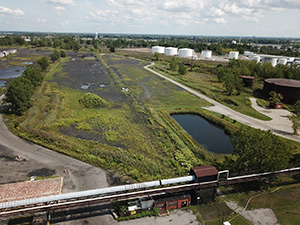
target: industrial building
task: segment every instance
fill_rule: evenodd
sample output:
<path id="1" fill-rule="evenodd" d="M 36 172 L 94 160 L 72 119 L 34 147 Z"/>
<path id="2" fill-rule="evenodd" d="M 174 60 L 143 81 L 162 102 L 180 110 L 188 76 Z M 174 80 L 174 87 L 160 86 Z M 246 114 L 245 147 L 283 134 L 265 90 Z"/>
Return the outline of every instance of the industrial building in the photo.
<path id="1" fill-rule="evenodd" d="M 267 79 L 264 81 L 263 94 L 266 98 L 269 98 L 269 93 L 272 91 L 276 91 L 277 93 L 281 93 L 283 96 L 282 102 L 289 104 L 295 104 L 297 100 L 300 100 L 300 81 L 298 80 L 289 79 L 271 78 L 272 79 Z"/>

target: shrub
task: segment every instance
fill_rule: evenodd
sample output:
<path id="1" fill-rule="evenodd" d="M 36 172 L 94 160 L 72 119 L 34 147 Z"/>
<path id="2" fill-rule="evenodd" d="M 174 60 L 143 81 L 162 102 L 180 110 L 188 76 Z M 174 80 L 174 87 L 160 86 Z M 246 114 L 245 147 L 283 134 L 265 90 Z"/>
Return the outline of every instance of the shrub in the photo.
<path id="1" fill-rule="evenodd" d="M 95 108 L 104 107 L 108 105 L 108 103 L 103 99 L 97 95 L 92 93 L 86 93 L 79 99 L 79 103 L 86 107 L 87 108 Z"/>

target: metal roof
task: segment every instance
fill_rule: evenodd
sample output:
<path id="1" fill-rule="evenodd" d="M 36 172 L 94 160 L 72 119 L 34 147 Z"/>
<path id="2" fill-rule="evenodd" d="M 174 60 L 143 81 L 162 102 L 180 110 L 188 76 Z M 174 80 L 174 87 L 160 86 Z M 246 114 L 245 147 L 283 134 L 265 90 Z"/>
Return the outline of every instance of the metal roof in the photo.
<path id="1" fill-rule="evenodd" d="M 300 88 L 300 82 L 299 80 L 287 79 L 273 78 L 269 78 L 271 79 L 266 79 L 265 82 L 268 83 L 280 86 L 291 87 L 293 87 Z"/>
<path id="2" fill-rule="evenodd" d="M 197 178 L 202 177 L 209 176 L 213 176 L 218 174 L 218 170 L 214 167 L 209 165 L 210 166 L 200 166 L 191 168 L 191 172 L 195 174 Z"/>

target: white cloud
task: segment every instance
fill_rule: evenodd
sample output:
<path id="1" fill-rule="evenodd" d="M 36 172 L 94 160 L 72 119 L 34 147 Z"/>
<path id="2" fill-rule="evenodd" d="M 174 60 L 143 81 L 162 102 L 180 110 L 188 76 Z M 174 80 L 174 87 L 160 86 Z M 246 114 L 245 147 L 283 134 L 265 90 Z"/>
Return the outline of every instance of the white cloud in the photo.
<path id="1" fill-rule="evenodd" d="M 70 23 L 66 20 L 62 21 L 60 24 L 63 26 L 65 26 L 69 24 Z"/>
<path id="2" fill-rule="evenodd" d="M 46 2 L 51 3 L 63 5 L 75 6 L 76 5 L 73 0 L 42 0 L 42 2 Z"/>
<path id="3" fill-rule="evenodd" d="M 216 23 L 221 24 L 225 24 L 226 22 L 226 20 L 224 18 L 220 17 L 218 18 L 213 18 L 212 20 Z"/>
<path id="4" fill-rule="evenodd" d="M 6 7 L 0 6 L 0 14 L 4 14 L 16 16 L 22 16 L 26 14 L 21 10 L 19 9 L 11 9 Z"/>
<path id="5" fill-rule="evenodd" d="M 54 9 L 54 13 L 58 15 L 62 15 L 63 12 L 66 11 L 65 7 L 61 6 L 55 6 Z"/>
<path id="6" fill-rule="evenodd" d="M 39 23 L 45 23 L 47 21 L 45 19 L 41 18 L 36 18 L 36 21 Z"/>

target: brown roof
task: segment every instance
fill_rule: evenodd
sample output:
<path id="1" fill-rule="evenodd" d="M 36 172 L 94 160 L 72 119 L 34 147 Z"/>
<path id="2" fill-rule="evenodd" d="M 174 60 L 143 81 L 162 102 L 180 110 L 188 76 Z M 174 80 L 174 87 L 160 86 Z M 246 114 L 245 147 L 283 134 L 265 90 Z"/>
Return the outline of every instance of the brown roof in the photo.
<path id="1" fill-rule="evenodd" d="M 266 79 L 265 82 L 267 83 L 274 84 L 279 86 L 294 87 L 300 88 L 300 81 L 298 80 L 288 79 L 272 78 L 270 79 Z"/>
<path id="2" fill-rule="evenodd" d="M 217 175 L 218 174 L 218 170 L 213 166 L 210 165 L 206 166 L 200 166 L 191 168 L 191 169 L 198 178 L 201 177 Z"/>
<path id="3" fill-rule="evenodd" d="M 61 193 L 63 178 L 61 177 L 57 177 L 59 178 L 55 178 L 40 180 L 28 181 L 24 182 L 12 183 L 8 184 L 0 185 L 0 202 L 13 201 L 26 199 L 40 197 L 44 196 L 60 194 Z"/>

